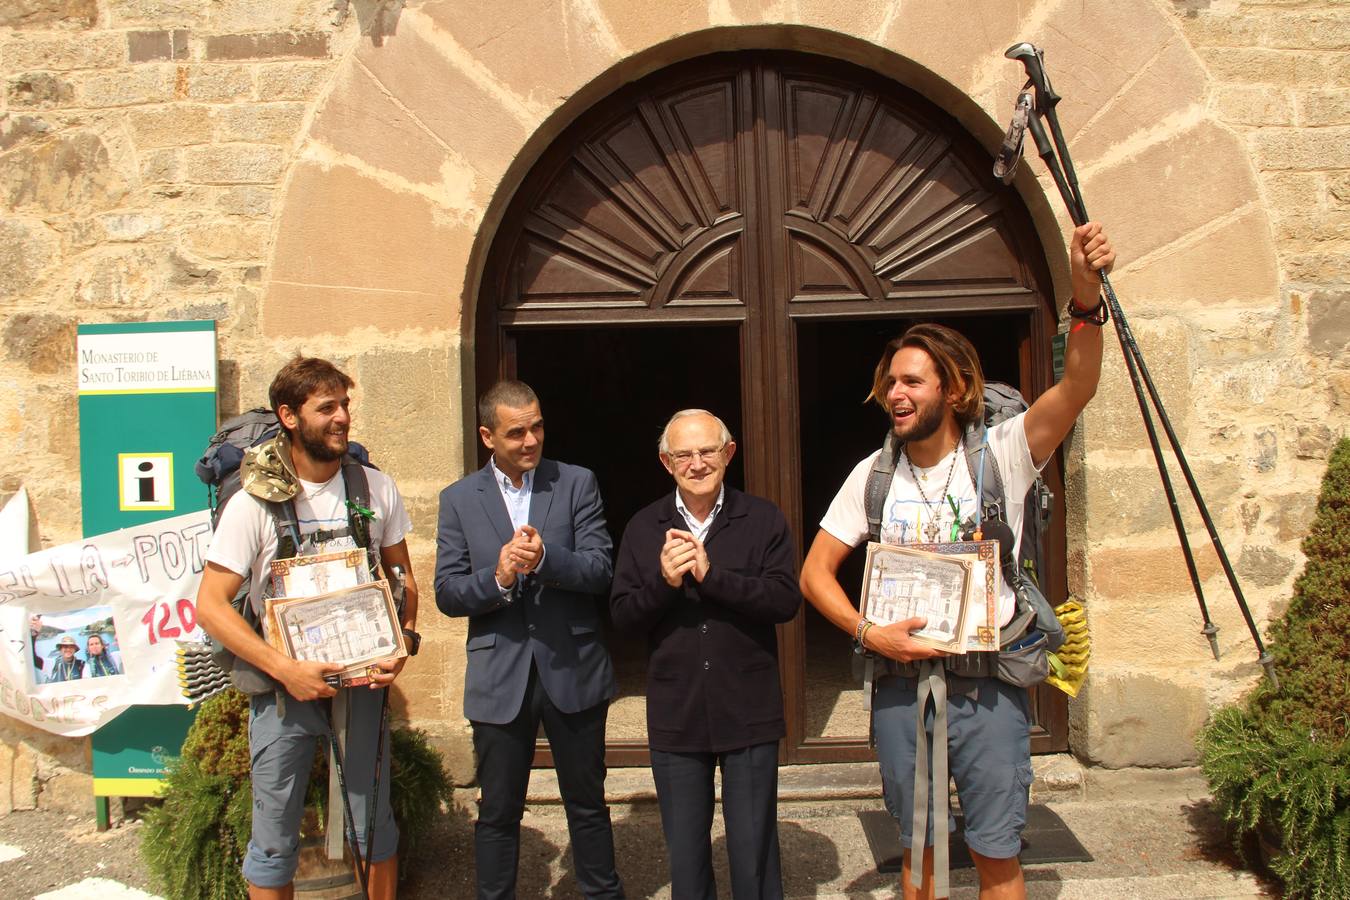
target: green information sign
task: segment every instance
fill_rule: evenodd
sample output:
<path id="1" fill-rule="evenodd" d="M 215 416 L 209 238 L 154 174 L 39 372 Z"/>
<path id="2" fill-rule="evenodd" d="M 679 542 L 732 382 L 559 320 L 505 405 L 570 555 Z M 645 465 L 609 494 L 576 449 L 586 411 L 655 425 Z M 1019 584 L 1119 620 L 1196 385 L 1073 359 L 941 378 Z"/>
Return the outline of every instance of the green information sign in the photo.
<path id="1" fill-rule="evenodd" d="M 87 537 L 206 508 L 207 491 L 196 477 L 192 467 L 217 426 L 216 392 L 217 380 L 215 323 L 211 321 L 79 325 L 77 355 L 83 531 Z M 195 713 L 183 706 L 134 706 L 95 733 L 92 740 L 95 796 L 154 796 L 161 790 L 167 763 L 177 757 Z M 106 820 L 106 801 L 99 801 L 100 825 Z"/>

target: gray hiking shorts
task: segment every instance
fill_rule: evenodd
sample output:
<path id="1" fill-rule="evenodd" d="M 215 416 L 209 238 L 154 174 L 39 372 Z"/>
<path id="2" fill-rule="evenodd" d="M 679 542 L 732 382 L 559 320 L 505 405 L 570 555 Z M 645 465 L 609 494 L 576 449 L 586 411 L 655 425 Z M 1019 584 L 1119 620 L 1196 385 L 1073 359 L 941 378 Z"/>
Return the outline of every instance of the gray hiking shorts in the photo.
<path id="1" fill-rule="evenodd" d="M 1027 691 L 993 678 L 980 679 L 976 698 L 952 693 L 948 700 L 948 740 L 949 770 L 956 785 L 965 821 L 965 838 L 968 848 L 985 857 L 1003 859 L 1017 856 L 1021 848 L 1020 836 L 1025 824 L 1032 774 L 1029 749 L 1029 700 Z M 877 681 L 874 705 L 874 728 L 887 808 L 899 821 L 904 847 L 912 845 L 917 705 L 916 679 L 890 675 Z M 925 847 L 933 847 L 934 836 L 932 801 L 936 789 L 931 790 Z M 930 755 L 932 746 L 933 706 L 929 702 L 924 728 Z M 949 817 L 948 830 L 955 829 L 955 820 Z"/>
<path id="2" fill-rule="evenodd" d="M 301 702 L 287 696 L 284 717 L 277 716 L 275 694 L 251 696 L 250 739 L 253 802 L 252 831 L 242 868 L 246 882 L 262 888 L 279 888 L 291 883 L 297 871 L 300 827 L 308 781 L 318 746 L 328 747 L 326 713 L 328 701 Z M 385 734 L 372 840 L 365 833 L 371 792 L 383 692 L 362 687 L 349 689 L 350 728 L 344 756 L 345 777 L 363 859 L 382 862 L 397 852 L 398 836 L 389 801 L 391 751 Z"/>

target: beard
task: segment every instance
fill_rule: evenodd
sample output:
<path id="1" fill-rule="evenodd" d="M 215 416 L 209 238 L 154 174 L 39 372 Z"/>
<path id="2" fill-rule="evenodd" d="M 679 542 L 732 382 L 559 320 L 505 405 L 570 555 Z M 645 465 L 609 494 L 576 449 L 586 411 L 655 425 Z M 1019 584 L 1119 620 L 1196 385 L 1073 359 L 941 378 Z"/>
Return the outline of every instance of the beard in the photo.
<path id="1" fill-rule="evenodd" d="M 941 403 L 934 403 L 928 406 L 916 409 L 911 421 L 904 425 L 896 424 L 894 428 L 896 436 L 903 442 L 915 442 L 922 441 L 937 433 L 942 424 L 944 410 Z"/>
<path id="2" fill-rule="evenodd" d="M 339 460 L 347 453 L 348 439 L 343 435 L 341 449 L 334 449 L 327 441 L 328 433 L 321 427 L 310 426 L 301 418 L 296 434 L 296 439 L 307 455 L 312 459 L 318 462 L 330 462 Z"/>

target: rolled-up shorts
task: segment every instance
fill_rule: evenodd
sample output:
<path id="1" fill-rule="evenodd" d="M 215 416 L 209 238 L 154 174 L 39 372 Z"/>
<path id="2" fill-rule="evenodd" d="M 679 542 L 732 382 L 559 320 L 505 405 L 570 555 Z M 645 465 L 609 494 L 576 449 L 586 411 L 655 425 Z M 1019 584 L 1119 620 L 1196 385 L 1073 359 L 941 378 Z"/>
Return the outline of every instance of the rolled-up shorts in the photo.
<path id="1" fill-rule="evenodd" d="M 985 858 L 1012 858 L 1020 852 L 1032 776 L 1029 748 L 1029 700 L 1027 691 L 993 678 L 980 679 L 976 698 L 948 693 L 948 767 L 956 786 L 965 822 L 965 839 L 968 847 Z M 916 679 L 890 675 L 877 681 L 874 705 L 874 728 L 887 808 L 899 821 L 904 847 L 912 845 L 917 704 Z M 935 792 L 930 785 L 925 847 L 933 846 L 934 826 L 932 803 Z M 925 730 L 931 767 L 933 705 L 930 700 L 926 711 Z M 950 832 L 956 824 L 950 815 L 946 826 Z"/>
<path id="2" fill-rule="evenodd" d="M 328 746 L 326 711 L 329 701 L 301 702 L 287 696 L 284 716 L 278 717 L 274 694 L 252 696 L 249 737 L 252 766 L 252 831 L 242 868 L 246 882 L 262 888 L 280 888 L 292 883 L 298 866 L 299 832 L 309 777 L 318 745 Z M 395 856 L 399 837 L 389 801 L 391 750 L 385 733 L 372 839 L 365 833 L 377 751 L 376 738 L 380 727 L 382 691 L 356 688 L 348 690 L 350 723 L 343 761 L 348 794 L 363 860 L 380 862 Z"/>

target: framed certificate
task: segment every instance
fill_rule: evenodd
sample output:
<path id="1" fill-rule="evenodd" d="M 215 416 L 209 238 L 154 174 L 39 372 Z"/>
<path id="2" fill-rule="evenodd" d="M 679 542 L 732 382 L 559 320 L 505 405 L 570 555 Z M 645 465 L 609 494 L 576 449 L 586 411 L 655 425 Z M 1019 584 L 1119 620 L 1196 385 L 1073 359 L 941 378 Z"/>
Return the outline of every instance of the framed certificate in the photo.
<path id="1" fill-rule="evenodd" d="M 966 651 L 997 651 L 999 642 L 998 601 L 1002 577 L 999 561 L 999 546 L 997 541 L 988 540 L 906 545 L 914 549 L 947 555 L 963 556 L 974 562 L 970 604 L 966 619 Z"/>
<path id="2" fill-rule="evenodd" d="M 913 633 L 913 638 L 924 645 L 950 653 L 961 654 L 966 652 L 966 618 L 971 605 L 974 562 L 963 555 L 948 555 L 899 546 L 869 542 L 860 611 L 868 619 L 879 624 L 891 624 L 917 616 L 925 617 L 928 625 Z"/>
<path id="3" fill-rule="evenodd" d="M 267 601 L 267 613 L 274 645 L 293 659 L 335 663 L 345 667 L 340 676 L 343 687 L 370 682 L 368 667 L 376 661 L 408 656 L 404 637 L 388 582 L 382 580 L 353 586 L 310 597 L 273 598 Z"/>
<path id="4" fill-rule="evenodd" d="M 275 560 L 270 564 L 274 597 L 291 597 L 316 596 L 347 587 L 354 586 L 368 579 L 366 551 L 358 548 L 348 550 Z"/>

